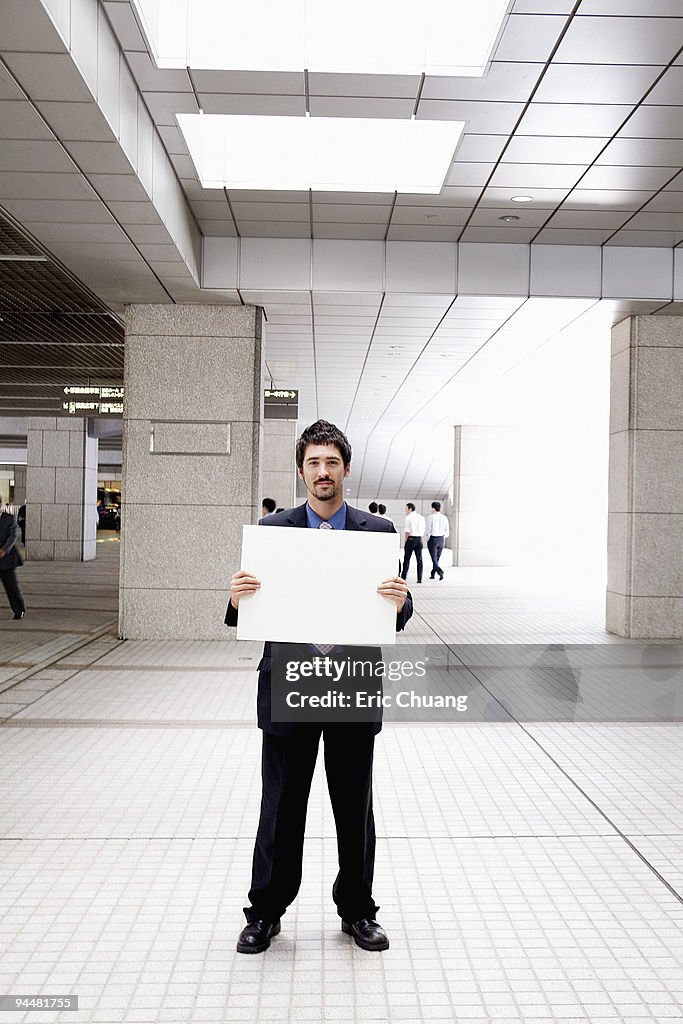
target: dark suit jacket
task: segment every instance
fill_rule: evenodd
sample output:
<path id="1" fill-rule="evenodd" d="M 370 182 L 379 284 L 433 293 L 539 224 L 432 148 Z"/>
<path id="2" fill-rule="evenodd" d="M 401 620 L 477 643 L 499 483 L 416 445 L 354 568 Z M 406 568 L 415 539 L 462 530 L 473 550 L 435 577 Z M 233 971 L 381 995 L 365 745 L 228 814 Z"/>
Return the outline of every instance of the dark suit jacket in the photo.
<path id="1" fill-rule="evenodd" d="M 4 512 L 0 514 L 0 549 L 4 549 L 6 553 L 5 556 L 0 558 L 0 572 L 12 570 L 23 564 L 23 560 L 15 547 L 20 535 L 19 527 L 14 516 L 8 513 Z"/>
<path id="2" fill-rule="evenodd" d="M 279 735 L 286 735 L 292 732 L 294 723 L 272 723 L 271 718 L 271 675 L 272 659 L 271 642 L 266 642 L 261 660 L 258 667 L 259 675 L 257 701 L 257 718 L 259 727 L 267 732 Z M 347 504 L 346 513 L 346 529 L 376 532 L 397 533 L 392 522 L 354 508 Z M 306 503 L 300 506 L 267 516 L 259 521 L 259 525 L 266 526 L 307 528 Z M 409 592 L 403 608 L 397 615 L 396 630 L 401 631 L 413 613 L 412 597 Z M 229 626 L 237 626 L 238 610 L 229 602 L 224 622 Z M 362 648 L 362 657 L 375 660 L 381 658 L 381 648 Z M 373 730 L 378 733 L 381 729 L 381 720 L 373 723 Z M 348 648 L 347 653 L 360 648 Z"/>

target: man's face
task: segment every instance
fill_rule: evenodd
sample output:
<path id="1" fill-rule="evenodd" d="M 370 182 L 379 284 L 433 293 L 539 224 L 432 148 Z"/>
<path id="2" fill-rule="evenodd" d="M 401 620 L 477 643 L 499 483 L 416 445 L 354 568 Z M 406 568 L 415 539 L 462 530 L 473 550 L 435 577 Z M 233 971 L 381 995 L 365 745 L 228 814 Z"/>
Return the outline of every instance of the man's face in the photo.
<path id="1" fill-rule="evenodd" d="M 405 514 L 408 515 L 411 513 L 412 509 L 407 506 L 405 508 Z"/>
<path id="2" fill-rule="evenodd" d="M 303 468 L 298 471 L 309 493 L 319 501 L 330 501 L 335 499 L 343 493 L 343 482 L 350 472 L 350 466 L 344 467 L 342 456 L 338 448 L 334 445 L 308 445 L 304 453 Z"/>

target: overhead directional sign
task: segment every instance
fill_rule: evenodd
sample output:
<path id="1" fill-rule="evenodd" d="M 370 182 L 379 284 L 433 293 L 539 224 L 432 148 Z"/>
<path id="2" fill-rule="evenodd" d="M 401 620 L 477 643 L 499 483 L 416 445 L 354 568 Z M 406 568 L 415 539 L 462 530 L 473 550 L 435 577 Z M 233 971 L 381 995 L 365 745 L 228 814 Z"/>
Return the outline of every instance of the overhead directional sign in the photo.
<path id="1" fill-rule="evenodd" d="M 123 406 L 124 388 L 120 386 L 109 386 L 81 385 L 79 386 L 65 386 L 63 390 L 64 398 L 61 403 L 61 410 L 63 414 L 70 415 L 93 416 L 119 416 L 123 414 Z"/>
<path id="2" fill-rule="evenodd" d="M 290 389 L 264 389 L 264 418 L 292 419 L 296 420 L 298 417 L 298 390 Z"/>

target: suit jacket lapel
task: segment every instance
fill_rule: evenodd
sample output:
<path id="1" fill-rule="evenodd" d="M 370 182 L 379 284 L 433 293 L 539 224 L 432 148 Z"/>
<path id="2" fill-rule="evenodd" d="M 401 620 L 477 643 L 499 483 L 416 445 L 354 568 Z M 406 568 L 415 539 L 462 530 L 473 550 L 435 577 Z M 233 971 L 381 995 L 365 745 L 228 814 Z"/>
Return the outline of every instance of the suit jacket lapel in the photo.
<path id="1" fill-rule="evenodd" d="M 288 516 L 287 525 L 292 527 L 305 528 L 307 527 L 306 505 L 305 503 L 300 506 L 294 507 Z"/>
<path id="2" fill-rule="evenodd" d="M 346 530 L 365 530 L 367 522 L 367 515 L 361 511 L 352 507 L 347 504 L 346 519 Z"/>

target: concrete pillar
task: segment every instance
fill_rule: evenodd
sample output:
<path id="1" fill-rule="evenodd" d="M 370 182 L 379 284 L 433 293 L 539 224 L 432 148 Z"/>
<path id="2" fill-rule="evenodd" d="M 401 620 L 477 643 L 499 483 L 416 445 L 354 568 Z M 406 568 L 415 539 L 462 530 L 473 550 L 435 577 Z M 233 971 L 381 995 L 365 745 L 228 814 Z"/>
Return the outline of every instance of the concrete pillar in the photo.
<path id="1" fill-rule="evenodd" d="M 130 305 L 126 309 L 122 489 L 122 554 L 120 579 L 119 630 L 123 638 L 174 639 L 226 639 L 223 622 L 230 576 L 240 565 L 242 525 L 256 522 L 260 510 L 259 452 L 263 444 L 261 310 L 251 306 L 205 305 Z"/>
<path id="2" fill-rule="evenodd" d="M 98 444 L 97 439 L 89 435 L 87 419 L 76 417 L 29 417 L 27 425 L 26 524 L 27 557 L 33 561 L 82 561 L 94 559 L 96 552 L 96 507 Z"/>
<path id="3" fill-rule="evenodd" d="M 454 566 L 502 566 L 510 563 L 509 521 L 510 430 L 503 426 L 472 426 L 460 425 L 455 427 L 453 511 L 451 517 L 451 542 Z"/>
<path id="4" fill-rule="evenodd" d="M 297 504 L 296 491 L 295 448 L 297 436 L 297 424 L 296 420 L 272 419 L 264 419 L 264 443 L 262 465 L 262 497 L 272 497 L 276 502 L 276 507 L 290 508 Z"/>
<path id="5" fill-rule="evenodd" d="M 683 524 L 683 405 L 681 398 L 683 379 L 683 318 L 664 316 L 635 316 L 618 323 L 612 331 L 608 541 L 607 630 L 623 637 L 649 639 L 680 639 L 683 635 L 683 561 L 681 543 Z"/>

